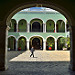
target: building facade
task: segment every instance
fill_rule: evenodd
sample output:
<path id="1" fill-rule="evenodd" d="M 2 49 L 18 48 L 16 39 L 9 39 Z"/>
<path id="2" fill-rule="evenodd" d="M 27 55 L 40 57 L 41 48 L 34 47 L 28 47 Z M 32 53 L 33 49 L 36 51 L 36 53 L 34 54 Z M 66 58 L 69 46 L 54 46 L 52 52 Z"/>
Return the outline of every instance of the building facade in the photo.
<path id="1" fill-rule="evenodd" d="M 67 27 L 68 29 L 68 23 L 66 18 L 60 13 L 56 11 L 52 10 L 46 8 L 38 10 L 37 11 L 33 9 L 34 10 L 30 10 L 33 8 L 29 8 L 27 9 L 19 12 L 12 17 L 10 23 L 11 21 L 10 28 L 10 29 L 8 33 L 8 48 L 10 48 L 10 50 L 20 50 L 18 49 L 24 50 L 28 50 L 32 47 L 30 46 L 35 46 L 33 47 L 37 50 L 49 50 L 51 46 L 51 50 L 61 50 L 63 49 L 63 45 L 60 43 L 61 39 L 65 37 L 69 37 L 69 33 Z"/>

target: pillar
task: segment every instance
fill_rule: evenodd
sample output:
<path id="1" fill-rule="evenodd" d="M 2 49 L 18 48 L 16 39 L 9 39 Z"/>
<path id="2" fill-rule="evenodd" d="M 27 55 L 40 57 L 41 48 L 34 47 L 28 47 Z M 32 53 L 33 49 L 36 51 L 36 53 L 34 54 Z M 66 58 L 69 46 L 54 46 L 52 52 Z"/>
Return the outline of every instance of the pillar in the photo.
<path id="1" fill-rule="evenodd" d="M 46 50 L 46 40 L 44 40 L 43 43 L 43 50 Z"/>
<path id="2" fill-rule="evenodd" d="M 18 20 L 16 23 L 16 32 L 18 32 Z"/>
<path id="3" fill-rule="evenodd" d="M 27 23 L 27 32 L 30 32 L 30 23 Z"/>
<path id="4" fill-rule="evenodd" d="M 27 40 L 27 50 L 29 50 L 29 40 Z"/>
<path id="5" fill-rule="evenodd" d="M 65 34 L 67 32 L 66 21 L 65 23 Z"/>
<path id="6" fill-rule="evenodd" d="M 57 39 L 55 39 L 55 50 L 57 50 Z"/>
<path id="7" fill-rule="evenodd" d="M 46 25 L 47 24 L 43 23 L 43 32 L 46 33 Z"/>
<path id="8" fill-rule="evenodd" d="M 70 53 L 70 69 L 75 71 L 75 26 L 72 26 L 72 29 L 70 33 L 71 42 Z"/>
<path id="9" fill-rule="evenodd" d="M 1 21 L 0 22 L 0 70 L 6 70 L 8 68 L 7 65 L 7 45 L 8 47 L 7 42 L 8 44 L 7 40 L 8 32 L 7 27 L 5 22 Z"/>
<path id="10" fill-rule="evenodd" d="M 46 22 L 45 24 L 45 34 L 46 32 Z"/>
<path id="11" fill-rule="evenodd" d="M 16 40 L 16 52 L 18 49 L 18 40 Z"/>
<path id="12" fill-rule="evenodd" d="M 55 24 L 55 34 L 57 32 L 56 27 L 56 21 Z"/>

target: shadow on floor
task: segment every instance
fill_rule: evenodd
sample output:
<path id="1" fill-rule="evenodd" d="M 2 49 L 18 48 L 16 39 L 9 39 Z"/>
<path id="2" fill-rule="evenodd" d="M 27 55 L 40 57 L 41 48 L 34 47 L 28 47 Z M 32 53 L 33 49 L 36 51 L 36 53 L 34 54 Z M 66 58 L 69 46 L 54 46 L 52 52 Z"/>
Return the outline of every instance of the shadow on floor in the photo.
<path id="1" fill-rule="evenodd" d="M 16 57 L 21 54 L 25 52 L 26 51 L 8 51 L 8 60 L 9 60 Z"/>
<path id="2" fill-rule="evenodd" d="M 57 61 L 53 62 L 55 61 L 51 62 L 11 62 L 10 61 L 8 70 L 4 71 L 0 71 L 0 75 L 75 75 L 75 72 L 70 70 L 69 67 L 69 63 L 67 60 L 66 62 L 64 61 L 58 62 L 60 61 L 55 62 Z"/>

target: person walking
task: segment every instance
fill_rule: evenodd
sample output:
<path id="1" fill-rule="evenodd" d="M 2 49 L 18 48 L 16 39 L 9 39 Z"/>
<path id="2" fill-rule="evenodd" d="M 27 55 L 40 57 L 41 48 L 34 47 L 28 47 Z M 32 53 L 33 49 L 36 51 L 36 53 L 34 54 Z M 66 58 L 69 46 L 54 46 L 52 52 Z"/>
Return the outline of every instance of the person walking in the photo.
<path id="1" fill-rule="evenodd" d="M 30 57 L 33 55 L 34 58 L 34 49 L 33 45 L 31 49 L 31 53 Z"/>

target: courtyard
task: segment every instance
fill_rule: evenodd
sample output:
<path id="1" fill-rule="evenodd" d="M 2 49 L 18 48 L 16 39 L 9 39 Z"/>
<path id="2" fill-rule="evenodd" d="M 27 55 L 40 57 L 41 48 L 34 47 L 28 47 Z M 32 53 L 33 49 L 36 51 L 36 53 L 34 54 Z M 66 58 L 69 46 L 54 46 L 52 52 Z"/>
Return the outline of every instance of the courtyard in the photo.
<path id="1" fill-rule="evenodd" d="M 70 52 L 68 51 L 46 51 L 36 50 L 34 53 L 34 58 L 32 57 L 30 57 L 31 52 L 29 51 L 9 51 L 8 54 L 8 58 L 9 62 L 34 62 L 32 61 L 37 62 L 41 62 L 54 61 L 68 61 L 69 63 L 70 59 Z"/>
<path id="2" fill-rule="evenodd" d="M 8 70 L 4 71 L 0 71 L 0 75 L 75 75 L 75 73 L 69 69 L 70 57 L 70 51 L 46 51 L 36 50 L 34 53 L 35 57 L 33 58 L 34 57 L 29 57 L 30 55 L 30 51 L 8 51 L 8 63 L 9 67 Z"/>

